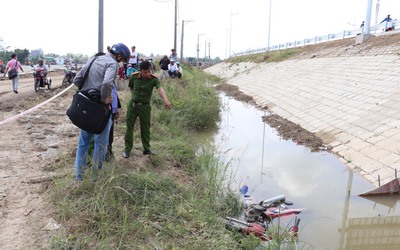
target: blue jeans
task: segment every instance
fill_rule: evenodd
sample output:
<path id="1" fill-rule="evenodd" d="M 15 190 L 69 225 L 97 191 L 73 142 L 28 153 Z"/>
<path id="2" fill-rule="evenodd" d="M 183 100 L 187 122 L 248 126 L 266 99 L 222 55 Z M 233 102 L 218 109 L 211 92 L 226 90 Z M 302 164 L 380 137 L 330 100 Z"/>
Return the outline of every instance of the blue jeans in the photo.
<path id="1" fill-rule="evenodd" d="M 12 80 L 12 85 L 13 91 L 17 91 L 18 90 L 19 80 L 19 75 L 18 75 L 13 79 Z"/>
<path id="2" fill-rule="evenodd" d="M 80 132 L 77 151 L 76 153 L 75 168 L 75 177 L 78 181 L 83 179 L 84 172 L 87 166 L 88 151 L 91 140 L 94 138 L 94 148 L 92 162 L 92 172 L 96 171 L 95 167 L 101 169 L 105 156 L 109 139 L 110 128 L 112 123 L 111 116 L 110 119 L 102 133 L 96 134 L 90 133 L 82 129 Z"/>

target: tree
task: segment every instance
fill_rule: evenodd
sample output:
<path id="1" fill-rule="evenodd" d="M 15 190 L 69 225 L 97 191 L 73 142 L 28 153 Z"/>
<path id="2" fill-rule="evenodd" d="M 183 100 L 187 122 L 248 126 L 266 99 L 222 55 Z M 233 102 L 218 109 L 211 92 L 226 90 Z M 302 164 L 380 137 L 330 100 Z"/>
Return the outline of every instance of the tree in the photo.
<path id="1" fill-rule="evenodd" d="M 0 40 L 0 52 L 6 51 L 9 47 L 10 46 L 6 46 L 4 43 L 3 39 L 1 37 Z"/>
<path id="2" fill-rule="evenodd" d="M 15 49 L 14 53 L 17 55 L 18 61 L 22 62 L 20 63 L 26 63 L 24 62 L 28 61 L 28 56 L 29 58 L 30 51 L 26 49 L 20 50 L 22 49 Z"/>

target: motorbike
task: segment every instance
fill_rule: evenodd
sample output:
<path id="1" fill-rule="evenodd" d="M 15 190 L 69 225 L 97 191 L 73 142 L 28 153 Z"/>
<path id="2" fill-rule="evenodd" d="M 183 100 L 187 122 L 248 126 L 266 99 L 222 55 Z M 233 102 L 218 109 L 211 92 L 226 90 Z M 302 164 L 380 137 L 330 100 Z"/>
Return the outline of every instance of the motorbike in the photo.
<path id="1" fill-rule="evenodd" d="M 66 66 L 66 68 L 64 70 L 64 77 L 62 83 L 63 86 L 67 86 L 71 84 L 73 80 L 76 75 L 76 68 L 75 68 L 71 66 Z"/>
<path id="2" fill-rule="evenodd" d="M 51 88 L 52 81 L 51 78 L 47 78 L 47 72 L 41 68 L 37 68 L 33 73 L 34 79 L 34 89 L 37 93 L 41 87 L 43 88 L 47 86 L 47 89 L 50 90 Z"/>
<path id="3" fill-rule="evenodd" d="M 297 239 L 298 227 L 301 220 L 296 216 L 304 210 L 302 209 L 298 209 L 288 208 L 294 203 L 287 201 L 284 195 L 280 195 L 267 199 L 263 200 L 257 204 L 253 204 L 250 196 L 246 194 L 248 189 L 248 186 L 243 186 L 240 191 L 243 195 L 244 199 L 243 205 L 244 211 L 240 219 L 229 217 L 224 218 L 226 219 L 220 219 L 225 225 L 229 229 L 237 231 L 247 235 L 251 234 L 259 238 L 263 241 L 268 241 L 272 240 L 272 236 L 268 234 L 268 230 L 274 219 L 285 217 L 294 217 L 294 225 L 285 231 L 292 237 Z"/>

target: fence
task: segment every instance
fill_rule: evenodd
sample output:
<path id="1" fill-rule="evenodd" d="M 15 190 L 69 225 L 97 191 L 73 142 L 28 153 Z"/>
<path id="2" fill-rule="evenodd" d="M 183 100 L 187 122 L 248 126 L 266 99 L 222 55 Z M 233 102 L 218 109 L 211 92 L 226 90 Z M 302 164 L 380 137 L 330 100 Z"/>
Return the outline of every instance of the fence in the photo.
<path id="1" fill-rule="evenodd" d="M 326 35 L 320 36 L 316 36 L 312 38 L 307 38 L 302 40 L 298 40 L 293 42 L 287 42 L 287 43 L 270 46 L 269 49 L 267 47 L 256 49 L 251 49 L 238 53 L 234 53 L 234 56 L 238 56 L 252 54 L 260 53 L 268 51 L 280 50 L 285 49 L 298 47 L 320 43 L 337 40 L 345 39 L 355 37 L 364 31 L 360 28 L 359 29 L 349 30 L 344 30 L 343 32 L 332 34 L 330 33 Z M 375 25 L 370 27 L 370 33 L 383 33 L 386 25 L 386 23 Z M 400 21 L 396 20 L 392 22 L 395 29 L 400 26 Z"/>

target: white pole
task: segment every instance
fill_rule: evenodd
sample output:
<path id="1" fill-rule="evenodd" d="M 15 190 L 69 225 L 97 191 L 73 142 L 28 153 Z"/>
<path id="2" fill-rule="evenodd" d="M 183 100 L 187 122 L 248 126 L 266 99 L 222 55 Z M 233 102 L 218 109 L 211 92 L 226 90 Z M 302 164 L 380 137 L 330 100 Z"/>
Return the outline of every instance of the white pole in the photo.
<path id="1" fill-rule="evenodd" d="M 372 0 L 368 0 L 367 11 L 365 22 L 365 25 L 364 34 L 369 34 L 370 32 L 370 26 L 371 16 L 372 2 L 373 2 Z"/>
<path id="2" fill-rule="evenodd" d="M 229 53 L 228 57 L 232 56 L 231 55 L 231 48 L 232 32 L 232 16 L 237 14 L 239 13 L 232 13 L 232 9 L 231 11 L 230 22 L 230 32 L 229 47 Z"/>
<path id="3" fill-rule="evenodd" d="M 377 0 L 376 7 L 376 12 L 375 21 L 375 25 L 379 24 L 378 23 L 379 10 L 380 4 L 380 0 Z"/>
<path id="4" fill-rule="evenodd" d="M 271 12 L 272 4 L 272 0 L 270 0 L 269 15 L 269 21 L 268 34 L 268 38 L 267 51 L 269 51 L 270 43 L 270 38 L 271 22 Z"/>

